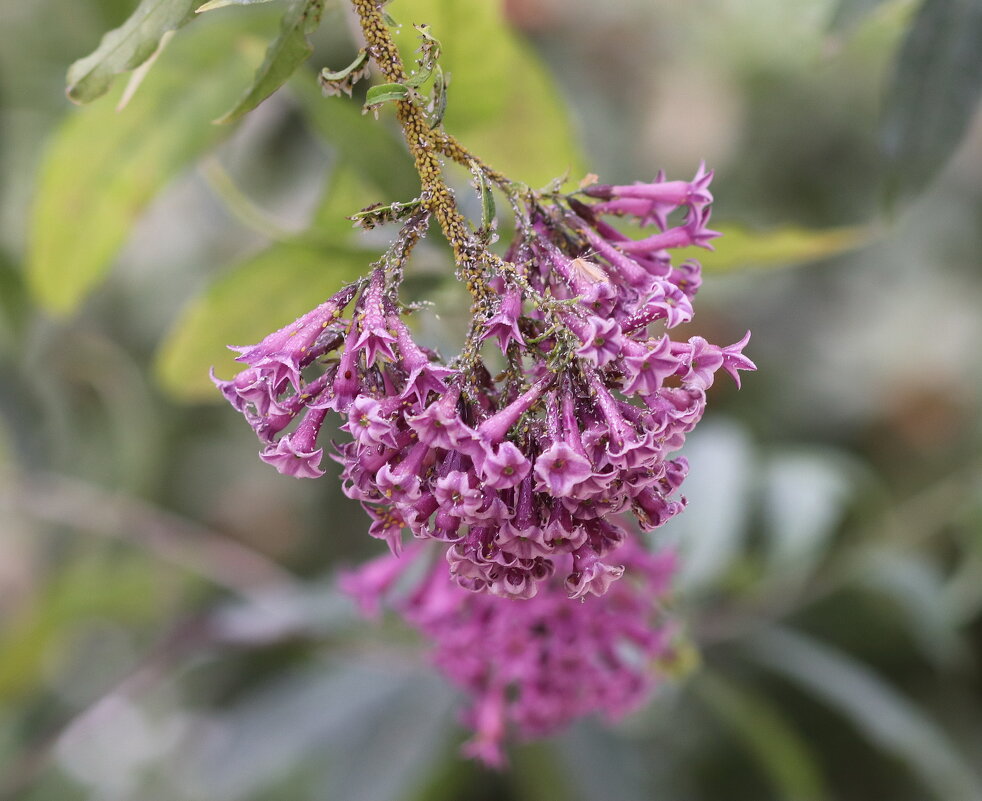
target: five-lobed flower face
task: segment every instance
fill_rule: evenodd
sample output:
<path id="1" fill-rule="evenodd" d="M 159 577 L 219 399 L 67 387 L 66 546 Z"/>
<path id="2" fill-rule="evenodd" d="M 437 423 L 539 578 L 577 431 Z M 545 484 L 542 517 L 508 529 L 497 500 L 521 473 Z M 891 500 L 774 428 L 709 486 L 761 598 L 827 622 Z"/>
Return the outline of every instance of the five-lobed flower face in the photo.
<path id="1" fill-rule="evenodd" d="M 633 615 L 632 638 L 643 632 L 652 608 L 630 573 L 648 558 L 629 520 L 647 531 L 661 525 L 685 507 L 678 493 L 688 466 L 676 453 L 701 417 L 716 373 L 723 369 L 739 384 L 739 371 L 756 369 L 742 352 L 750 336 L 722 349 L 699 336 L 673 341 L 671 330 L 693 318 L 692 301 L 701 281 L 697 262 L 672 263 L 670 249 L 707 244 L 717 233 L 708 229 L 711 174 L 701 166 L 694 180 L 586 188 L 583 198 L 558 196 L 529 203 L 500 273 L 486 262 L 487 301 L 477 309 L 465 355 L 448 366 L 416 343 L 403 320 L 397 293 L 403 265 L 384 260 L 369 275 L 254 347 L 237 349 L 247 368 L 232 380 L 215 382 L 234 407 L 244 414 L 266 447 L 260 456 L 287 476 L 316 477 L 323 473 L 318 436 L 329 409 L 341 414 L 351 441 L 333 446 L 346 495 L 361 502 L 373 520 L 369 532 L 399 554 L 406 529 L 416 541 L 431 541 L 445 552 L 446 566 L 430 568 L 425 591 L 444 600 L 447 614 L 435 614 L 426 603 L 403 608 L 407 618 L 437 640 L 438 660 L 448 673 L 480 696 L 474 707 L 475 753 L 492 762 L 507 719 L 528 733 L 547 729 L 586 711 L 618 706 L 598 690 L 582 705 L 531 687 L 533 671 L 478 687 L 441 646 L 441 637 L 470 635 L 500 619 L 520 633 L 512 646 L 538 653 L 562 629 L 568 638 L 585 637 L 575 626 L 605 623 L 618 638 L 620 616 Z M 601 217 L 629 215 L 660 230 L 651 236 L 633 241 Z M 496 374 L 481 361 L 482 342 L 495 341 L 506 368 Z M 627 670 L 623 693 L 633 699 L 645 684 Z M 515 681 L 526 700 L 520 711 L 504 699 Z M 420 215 L 404 227 L 403 236 L 419 236 L 427 221 Z M 524 625 L 542 610 L 546 637 Z M 598 595 L 587 608 L 568 601 Z M 684 210 L 684 222 L 672 227 L 669 217 Z"/>

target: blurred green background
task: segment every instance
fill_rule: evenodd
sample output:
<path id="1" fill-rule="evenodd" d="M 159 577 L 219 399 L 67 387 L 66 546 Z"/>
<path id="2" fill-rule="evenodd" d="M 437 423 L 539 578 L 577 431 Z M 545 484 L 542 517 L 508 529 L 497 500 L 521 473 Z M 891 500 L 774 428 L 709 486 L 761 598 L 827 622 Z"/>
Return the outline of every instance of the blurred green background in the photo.
<path id="1" fill-rule="evenodd" d="M 320 98 L 315 70 L 346 65 L 357 49 L 349 16 L 329 4 L 305 69 L 236 126 L 211 125 L 246 88 L 284 9 L 277 3 L 211 11 L 177 34 L 121 112 L 124 75 L 107 96 L 80 110 L 64 100 L 65 71 L 133 10 L 130 0 L 0 0 L 0 799 L 184 800 L 518 801 L 982 799 L 982 358 L 982 127 L 976 110 L 982 66 L 979 2 L 890 0 L 609 0 L 397 0 L 389 8 L 411 49 L 411 22 L 430 22 L 452 74 L 446 128 L 511 177 L 540 185 L 569 169 L 575 180 L 590 170 L 607 182 L 690 176 L 701 158 L 716 169 L 714 220 L 727 234 L 705 259 L 706 281 L 687 332 L 726 344 L 753 330 L 748 352 L 760 367 L 738 394 L 727 382 L 712 387 L 708 417 L 687 444 L 689 510 L 654 537 L 684 554 L 673 611 L 696 647 L 663 667 L 669 677 L 649 706 L 611 730 L 588 720 L 552 740 L 511 749 L 511 769 L 497 776 L 458 758 L 457 697 L 428 665 L 419 643 L 394 621 L 367 625 L 334 589 L 334 572 L 379 551 L 362 514 L 332 479 L 299 483 L 260 464 L 252 432 L 214 393 L 206 369 L 232 375 L 224 345 L 254 342 L 363 270 L 385 238 L 353 234 L 343 216 L 374 200 L 411 199 L 417 188 L 388 114 L 361 117 L 356 100 Z M 415 258 L 408 291 L 434 303 L 421 335 L 451 354 L 463 323 L 445 249 L 436 241 Z M 467 211 L 480 208 L 464 173 L 451 174 Z"/>

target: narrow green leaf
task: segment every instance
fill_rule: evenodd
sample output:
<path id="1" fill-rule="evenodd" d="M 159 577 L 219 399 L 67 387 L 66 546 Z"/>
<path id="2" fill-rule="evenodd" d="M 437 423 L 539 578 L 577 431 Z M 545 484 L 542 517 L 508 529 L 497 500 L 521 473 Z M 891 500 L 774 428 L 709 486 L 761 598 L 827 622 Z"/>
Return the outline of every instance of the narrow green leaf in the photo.
<path id="1" fill-rule="evenodd" d="M 180 27 L 193 18 L 193 7 L 196 0 L 143 0 L 134 12 L 120 27 L 106 33 L 96 51 L 70 65 L 67 75 L 67 96 L 75 103 L 88 103 L 105 93 L 110 87 L 116 75 L 135 69 L 154 54 L 164 33 Z"/>
<path id="2" fill-rule="evenodd" d="M 961 756 L 954 742 L 924 713 L 868 668 L 845 654 L 805 636 L 786 629 L 771 628 L 752 637 L 749 642 L 750 653 L 760 662 L 783 675 L 839 711 L 873 744 L 896 757 L 919 776 L 940 801 L 973 801 L 982 797 L 982 784 Z"/>
<path id="3" fill-rule="evenodd" d="M 494 198 L 490 184 L 483 172 L 476 163 L 472 163 L 472 172 L 474 173 L 481 202 L 482 210 L 481 231 L 488 233 L 493 229 L 495 222 L 495 217 L 496 211 Z"/>
<path id="4" fill-rule="evenodd" d="M 314 49 L 307 39 L 319 26 L 326 0 L 294 0 L 282 19 L 280 33 L 267 50 L 265 58 L 255 74 L 252 84 L 233 107 L 217 120 L 218 125 L 236 121 L 257 106 L 285 83 L 301 64 L 307 60 Z"/>
<path id="5" fill-rule="evenodd" d="M 333 71 L 327 68 L 322 69 L 319 75 L 319 82 L 325 95 L 338 96 L 343 93 L 351 97 L 354 84 L 371 73 L 368 54 L 365 49 L 361 49 L 354 60 L 344 69 L 337 71 Z"/>
<path id="6" fill-rule="evenodd" d="M 273 2 L 275 0 L 210 0 L 194 10 L 196 14 L 200 14 L 209 11 L 233 5 L 247 5 Z"/>
<path id="7" fill-rule="evenodd" d="M 409 77 L 407 85 L 416 88 L 423 86 L 432 76 L 437 65 L 441 50 L 441 44 L 430 32 L 430 27 L 424 24 L 414 26 L 419 33 L 422 45 L 419 49 L 421 56 L 417 61 L 418 68 Z"/>
<path id="8" fill-rule="evenodd" d="M 832 257 L 864 246 L 873 239 L 873 231 L 864 227 L 847 227 L 819 230 L 791 227 L 756 232 L 743 226 L 723 224 L 714 227 L 724 234 L 716 243 L 718 249 L 711 251 L 695 247 L 679 250 L 679 259 L 693 258 L 699 261 L 707 271 L 722 272 L 754 267 L 795 265 Z"/>
<path id="9" fill-rule="evenodd" d="M 227 378 L 242 369 L 226 346 L 252 344 L 312 308 L 349 281 L 364 273 L 374 256 L 369 252 L 351 249 L 316 249 L 305 245 L 279 243 L 224 274 L 185 309 L 160 347 L 155 364 L 156 373 L 164 388 L 176 398 L 185 401 L 212 401 L 221 399 L 208 377 L 212 365 L 219 376 Z"/>
<path id="10" fill-rule="evenodd" d="M 115 113 L 113 98 L 68 115 L 52 139 L 40 166 L 28 244 L 28 285 L 38 302 L 52 313 L 69 314 L 106 273 L 140 211 L 172 177 L 229 132 L 210 124 L 217 110 L 227 105 L 248 73 L 250 64 L 237 43 L 243 39 L 243 26 L 201 24 L 177 39 L 167 48 L 135 97 L 121 113 Z"/>
<path id="11" fill-rule="evenodd" d="M 750 754 L 755 758 L 778 792 L 779 797 L 788 801 L 817 801 L 828 797 L 815 761 L 806 742 L 773 705 L 762 696 L 715 673 L 703 669 L 692 686 L 695 693 L 723 724 L 742 740 Z"/>
<path id="12" fill-rule="evenodd" d="M 430 116 L 430 126 L 431 130 L 440 126 L 444 119 L 447 107 L 447 103 L 446 78 L 442 69 L 439 65 L 436 65 L 435 70 Z"/>
<path id="13" fill-rule="evenodd" d="M 380 225 L 404 219 L 413 213 L 420 205 L 421 200 L 417 198 L 412 200 L 404 202 L 395 201 L 390 203 L 375 203 L 347 217 L 351 221 L 357 226 L 366 230 L 370 230 Z"/>
<path id="14" fill-rule="evenodd" d="M 577 177 L 585 172 L 584 161 L 575 141 L 569 115 L 556 85 L 533 50 L 517 36 L 505 21 L 501 2 L 462 3 L 458 0 L 411 0 L 398 9 L 406 25 L 395 35 L 402 51 L 407 56 L 419 47 L 418 32 L 410 23 L 423 24 L 441 41 L 440 67 L 453 78 L 448 87 L 444 125 L 478 157 L 510 177 L 537 187 L 568 171 Z M 438 97 L 437 116 L 443 100 Z"/>
<path id="15" fill-rule="evenodd" d="M 370 107 L 380 105 L 386 102 L 405 100 L 409 95 L 409 87 L 400 83 L 386 83 L 373 86 L 368 89 L 365 100 L 365 106 Z"/>
<path id="16" fill-rule="evenodd" d="M 320 77 L 322 81 L 339 81 L 345 79 L 353 72 L 362 68 L 368 60 L 368 55 L 366 50 L 362 49 L 358 53 L 354 60 L 342 70 L 336 71 L 332 71 L 327 68 L 321 70 Z"/>
<path id="17" fill-rule="evenodd" d="M 880 149 L 888 163 L 884 186 L 887 200 L 891 203 L 917 194 L 927 186 L 952 155 L 974 117 L 982 90 L 982 4 L 976 0 L 926 0 L 917 14 L 902 46 L 885 107 L 880 133 Z"/>

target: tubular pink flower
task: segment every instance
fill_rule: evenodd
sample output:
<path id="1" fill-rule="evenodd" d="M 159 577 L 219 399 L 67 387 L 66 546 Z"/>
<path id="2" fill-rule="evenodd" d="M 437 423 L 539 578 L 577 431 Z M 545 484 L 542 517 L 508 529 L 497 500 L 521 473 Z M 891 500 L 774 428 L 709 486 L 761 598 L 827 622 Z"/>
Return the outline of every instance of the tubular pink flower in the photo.
<path id="1" fill-rule="evenodd" d="M 270 446 L 260 454 L 263 461 L 274 466 L 282 474 L 302 478 L 317 478 L 325 473 L 319 466 L 323 453 L 323 448 L 315 448 L 316 439 L 326 414 L 325 410 L 314 409 L 309 411 L 297 429 L 291 434 L 280 439 L 274 446 Z"/>
<path id="2" fill-rule="evenodd" d="M 525 342 L 518 327 L 518 320 L 521 315 L 522 307 L 521 293 L 515 289 L 510 289 L 501 298 L 498 311 L 484 323 L 484 332 L 481 336 L 482 340 L 493 336 L 497 338 L 501 350 L 505 352 L 512 341 L 523 347 Z"/>
<path id="3" fill-rule="evenodd" d="M 534 469 L 537 478 L 536 487 L 537 491 L 546 492 L 554 497 L 560 498 L 570 496 L 577 487 L 593 474 L 589 461 L 564 442 L 556 442 L 537 457 Z"/>

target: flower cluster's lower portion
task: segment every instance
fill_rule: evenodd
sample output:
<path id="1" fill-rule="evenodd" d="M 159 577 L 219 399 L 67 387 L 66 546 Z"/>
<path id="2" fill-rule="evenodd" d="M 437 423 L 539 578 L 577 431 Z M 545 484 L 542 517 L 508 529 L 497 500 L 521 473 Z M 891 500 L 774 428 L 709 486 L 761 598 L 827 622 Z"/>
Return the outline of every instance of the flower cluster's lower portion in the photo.
<path id="1" fill-rule="evenodd" d="M 604 595 L 571 600 L 561 580 L 544 581 L 538 594 L 527 600 L 515 600 L 466 591 L 447 579 L 447 567 L 428 543 L 411 544 L 400 557 L 387 554 L 344 576 L 341 584 L 368 615 L 377 614 L 383 603 L 394 609 L 432 643 L 432 658 L 438 669 L 469 696 L 463 722 L 475 732 L 464 748 L 466 754 L 494 767 L 504 764 L 503 742 L 510 733 L 524 739 L 545 736 L 586 715 L 597 713 L 612 721 L 642 705 L 659 681 L 657 662 L 672 648 L 673 626 L 664 616 L 663 603 L 676 564 L 672 551 L 652 554 L 632 538 L 620 551 L 626 574 Z M 413 575 L 422 576 L 414 586 L 405 587 Z M 421 572 L 417 566 L 426 559 L 428 564 Z"/>

